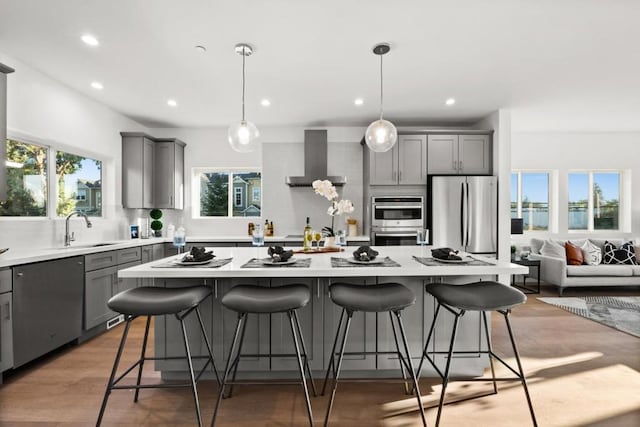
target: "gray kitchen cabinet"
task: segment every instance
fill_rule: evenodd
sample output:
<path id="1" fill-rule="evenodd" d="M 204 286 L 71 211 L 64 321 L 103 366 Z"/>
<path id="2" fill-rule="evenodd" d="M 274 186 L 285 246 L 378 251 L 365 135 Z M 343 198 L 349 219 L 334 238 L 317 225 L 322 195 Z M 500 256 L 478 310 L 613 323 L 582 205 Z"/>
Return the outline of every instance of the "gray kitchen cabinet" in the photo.
<path id="1" fill-rule="evenodd" d="M 439 135 L 428 135 L 428 166 L 427 170 L 428 174 L 451 175 L 490 175 L 492 171 L 491 168 L 492 161 L 491 156 L 491 139 L 489 135 Z"/>
<path id="2" fill-rule="evenodd" d="M 153 177 L 154 167 L 154 152 L 155 144 L 152 138 L 142 133 L 122 132 L 122 203 L 124 208 L 145 208 L 149 209 L 154 207 Z"/>
<path id="3" fill-rule="evenodd" d="M 147 263 L 164 258 L 164 244 L 155 244 L 151 245 L 146 245 L 141 248 L 141 260 L 142 264 Z M 154 286 L 154 278 L 144 278 L 140 280 L 140 286 Z"/>
<path id="4" fill-rule="evenodd" d="M 155 328 L 155 357 L 184 357 L 186 353 L 182 336 L 181 325 L 174 315 L 154 316 Z M 221 355 L 214 347 L 217 343 L 219 335 L 214 328 L 213 317 L 215 310 L 213 297 L 209 297 L 200 304 L 200 310 L 207 335 L 213 348 L 213 352 L 218 369 L 225 369 L 221 361 Z M 204 356 L 208 354 L 205 341 L 200 330 L 199 322 L 196 313 L 191 313 L 185 319 L 185 325 L 187 330 L 189 347 L 192 356 Z M 156 280 L 156 285 L 173 288 L 203 285 L 211 286 L 212 280 L 200 279 L 167 279 L 163 280 Z M 179 360 L 159 360 L 154 363 L 157 370 L 186 370 L 186 361 Z M 200 370 L 207 359 L 197 359 L 193 362 L 195 370 Z"/>
<path id="5" fill-rule="evenodd" d="M 107 306 L 107 302 L 116 292 L 118 284 L 117 272 L 118 268 L 114 266 L 85 273 L 85 302 L 84 329 L 88 330 L 106 322 L 116 316 L 116 313 L 110 310 Z"/>
<path id="6" fill-rule="evenodd" d="M 107 252 L 102 252 L 91 254 L 85 256 L 85 271 L 92 271 L 104 268 L 113 266 L 117 264 L 117 259 L 118 255 L 117 251 L 105 251 Z"/>
<path id="7" fill-rule="evenodd" d="M 374 352 L 376 348 L 376 313 L 355 312 L 353 316 L 349 331 L 345 352 Z M 329 294 L 329 284 L 325 283 L 322 289 L 324 296 L 324 307 L 323 336 L 325 359 L 325 367 L 328 366 L 335 337 L 342 309 L 331 301 Z M 376 359 L 374 355 L 345 355 L 343 361 L 341 370 L 355 370 L 376 369 Z M 347 278 L 330 278 L 330 283 L 343 282 L 365 285 L 376 284 L 375 278 L 361 278 L 349 277 Z M 346 314 L 344 321 L 346 323 Z"/>
<path id="8" fill-rule="evenodd" d="M 2 384 L 2 372 L 3 372 L 13 367 L 13 343 L 12 320 L 12 273 L 11 269 L 0 270 L 0 384 Z"/>
<path id="9" fill-rule="evenodd" d="M 288 284 L 299 283 L 306 285 L 309 289 L 311 296 L 310 302 L 304 307 L 297 310 L 297 314 L 306 348 L 310 366 L 312 370 L 324 370 L 322 321 L 324 296 L 322 290 L 322 284 L 319 279 L 307 278 L 303 279 L 297 278 L 279 278 L 271 280 L 271 287 L 283 286 Z M 271 351 L 275 354 L 295 354 L 295 350 L 288 313 L 276 313 L 271 315 Z M 278 371 L 299 370 L 296 357 L 274 357 L 271 362 L 271 370 Z"/>
<path id="10" fill-rule="evenodd" d="M 118 278 L 117 285 L 114 295 L 129 289 L 132 289 L 140 286 L 142 279 L 132 278 Z M 140 260 L 132 262 L 118 265 L 118 271 L 127 268 L 133 267 L 141 264 Z"/>
<path id="11" fill-rule="evenodd" d="M 154 195 L 156 208 L 175 209 L 183 209 L 184 203 L 184 151 L 185 143 L 177 139 L 163 139 L 161 140 L 156 140 L 154 155 Z"/>
<path id="12" fill-rule="evenodd" d="M 14 367 L 18 367 L 54 349 L 80 337 L 82 325 L 82 301 L 84 277 L 84 257 L 72 257 L 62 259 L 23 265 L 13 268 L 13 349 Z"/>
<path id="13" fill-rule="evenodd" d="M 117 251 L 116 256 L 116 264 L 124 264 L 142 260 L 141 259 L 141 247 L 133 247 L 131 248 L 121 249 Z"/>
<path id="14" fill-rule="evenodd" d="M 419 185 L 426 184 L 427 146 L 427 139 L 426 135 L 399 135 L 397 142 L 391 150 L 383 153 L 370 152 L 370 162 L 369 166 L 370 174 L 370 185 Z"/>

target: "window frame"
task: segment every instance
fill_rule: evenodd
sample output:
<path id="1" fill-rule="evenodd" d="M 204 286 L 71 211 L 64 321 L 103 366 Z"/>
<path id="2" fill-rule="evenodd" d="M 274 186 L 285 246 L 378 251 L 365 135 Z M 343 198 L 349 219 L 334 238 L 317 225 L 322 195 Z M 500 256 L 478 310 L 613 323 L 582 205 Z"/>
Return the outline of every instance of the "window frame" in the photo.
<path id="1" fill-rule="evenodd" d="M 557 232 L 556 210 L 557 200 L 557 187 L 555 184 L 557 180 L 557 171 L 545 169 L 512 169 L 509 176 L 511 181 L 511 176 L 516 173 L 517 177 L 517 196 L 516 194 L 517 212 L 518 218 L 522 218 L 522 174 L 546 174 L 548 178 L 547 186 L 548 198 L 548 225 L 546 230 L 530 230 L 525 228 L 523 231 L 525 234 L 530 233 L 553 233 Z M 511 212 L 511 197 L 510 195 L 509 206 Z M 511 182 L 509 180 L 509 187 L 511 187 Z"/>
<path id="2" fill-rule="evenodd" d="M 625 227 L 624 225 L 625 219 L 624 208 L 626 204 L 624 200 L 624 189 L 625 171 L 618 169 L 569 169 L 566 176 L 567 186 L 567 193 L 565 211 L 567 223 L 567 232 L 572 234 L 589 233 L 617 233 L 624 232 Z M 599 173 L 608 174 L 618 173 L 618 229 L 595 229 L 595 210 L 593 198 L 594 175 Z M 569 213 L 569 176 L 572 174 L 587 174 L 587 229 L 570 229 L 568 217 Z"/>
<path id="3" fill-rule="evenodd" d="M 249 166 L 245 167 L 193 167 L 191 170 L 191 181 L 192 219 L 205 220 L 241 220 L 245 221 L 249 218 L 259 218 L 263 215 L 257 216 L 233 216 L 234 208 L 238 207 L 235 202 L 236 187 L 233 186 L 234 177 L 238 174 L 247 173 L 258 173 L 261 175 L 260 196 L 259 202 L 261 214 L 264 208 L 262 201 L 263 187 L 264 177 L 262 167 L 254 167 Z M 228 181 L 229 189 L 228 193 L 227 216 L 202 216 L 200 212 L 201 194 L 200 175 L 207 173 L 223 173 L 228 175 Z M 241 187 L 242 197 L 244 197 L 244 191 Z M 246 206 L 253 204 L 253 201 Z"/>
<path id="4" fill-rule="evenodd" d="M 42 216 L 0 216 L 0 221 L 48 221 L 65 220 L 65 217 L 61 217 L 57 215 L 58 189 L 55 162 L 55 155 L 57 151 L 63 151 L 67 153 L 90 158 L 102 162 L 101 177 L 103 191 L 105 191 L 105 166 L 108 162 L 107 158 L 101 155 L 56 141 L 44 139 L 20 132 L 14 130 L 8 129 L 6 139 L 16 141 L 27 144 L 37 145 L 46 149 L 47 161 L 46 183 L 47 189 L 47 204 L 46 215 Z M 101 205 L 101 216 L 92 216 L 91 220 L 99 220 L 107 218 L 103 205 Z"/>

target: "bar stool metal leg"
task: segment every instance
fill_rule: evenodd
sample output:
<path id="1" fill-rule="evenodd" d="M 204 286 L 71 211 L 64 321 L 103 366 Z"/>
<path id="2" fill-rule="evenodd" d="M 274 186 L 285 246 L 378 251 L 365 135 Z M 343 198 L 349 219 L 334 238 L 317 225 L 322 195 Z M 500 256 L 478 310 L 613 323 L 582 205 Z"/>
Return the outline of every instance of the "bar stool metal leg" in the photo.
<path id="1" fill-rule="evenodd" d="M 419 387 L 413 366 L 411 360 L 410 350 L 409 349 L 400 311 L 395 311 L 395 315 L 396 315 L 401 336 L 406 356 L 406 369 L 410 372 L 413 385 L 413 389 L 414 389 L 420 411 L 423 424 L 426 427 L 427 425 Z"/>
<path id="2" fill-rule="evenodd" d="M 454 314 L 455 318 L 454 322 L 448 354 L 446 364 L 442 385 L 442 389 L 438 407 L 437 415 L 436 420 L 436 427 L 438 427 L 444 402 L 446 388 L 448 384 L 449 380 L 449 376 L 453 353 L 453 349 L 455 342 L 457 331 L 458 326 L 460 318 L 464 315 L 464 311 L 462 311 L 458 314 Z"/>
<path id="3" fill-rule="evenodd" d="M 106 407 L 109 396 L 111 392 L 124 347 L 127 337 L 131 322 L 135 317 L 129 316 L 126 321 L 125 327 L 117 353 L 112 370 L 103 400 L 97 421 L 95 426 L 100 426 Z"/>
<path id="4" fill-rule="evenodd" d="M 340 370 L 342 363 L 343 358 L 350 324 L 353 316 L 353 311 L 346 311 L 347 318 L 341 342 L 340 351 L 335 372 L 333 385 L 329 402 L 327 409 L 324 425 L 325 427 L 328 426 L 329 419 L 333 404 L 336 392 L 339 376 Z M 339 335 L 339 330 L 338 330 L 336 335 Z"/>
<path id="5" fill-rule="evenodd" d="M 201 331 L 206 343 L 208 353 L 210 357 L 210 360 L 212 364 L 212 368 L 216 377 L 218 385 L 222 384 L 221 383 L 219 375 L 215 366 L 215 359 L 213 355 L 212 348 L 206 332 L 199 308 L 199 306 L 195 309 L 200 326 Z M 207 365 L 209 362 L 207 360 Z"/>
<path id="6" fill-rule="evenodd" d="M 211 427 L 215 426 L 216 419 L 218 410 L 222 400 L 225 390 L 226 384 L 231 368 L 231 360 L 233 360 L 233 356 L 240 332 L 240 328 L 242 327 L 243 323 L 246 319 L 247 313 L 238 313 L 238 318 L 233 340 L 230 349 L 223 376 L 222 383 L 220 387 L 216 404 L 213 414 L 211 423 Z"/>
<path id="7" fill-rule="evenodd" d="M 492 375 L 494 394 L 497 394 L 498 390 L 497 389 L 497 384 L 494 366 L 493 355 L 493 351 L 491 338 L 488 327 L 487 315 L 485 311 L 481 312 L 483 319 L 485 334 L 487 343 L 487 347 L 491 371 Z"/>
<path id="8" fill-rule="evenodd" d="M 229 390 L 227 395 L 223 396 L 223 398 L 228 398 L 232 397 L 234 385 L 233 383 L 236 381 L 237 372 L 244 341 L 248 319 L 248 313 L 245 313 L 245 319 L 244 319 L 240 336 L 239 347 L 236 356 L 232 365 L 233 371 L 231 382 L 232 384 L 229 385 Z"/>
<path id="9" fill-rule="evenodd" d="M 537 422 L 531 400 L 523 369 L 521 363 L 518 350 L 517 348 L 509 318 L 510 310 L 500 311 L 503 315 L 505 319 L 511 342 L 517 364 L 522 384 L 525 394 L 529 408 L 532 420 L 534 426 L 537 427 Z"/>
<path id="10" fill-rule="evenodd" d="M 298 339 L 296 331 L 296 327 L 294 319 L 295 314 L 295 310 L 287 312 L 290 322 L 292 336 L 295 347 L 298 364 L 300 373 L 301 381 L 304 393 L 308 416 L 309 421 L 311 426 L 313 423 L 313 418 L 310 399 L 305 376 L 305 371 L 300 352 L 300 347 L 298 343 Z"/>
<path id="11" fill-rule="evenodd" d="M 422 366 L 425 358 L 431 362 L 431 360 L 428 354 L 428 347 L 434 332 L 439 313 L 441 306 L 438 302 L 432 323 L 426 340 L 421 359 L 418 369 L 415 376 L 419 379 L 421 375 Z M 438 373 L 440 373 L 437 367 L 432 363 L 433 367 L 435 368 Z"/>
<path id="12" fill-rule="evenodd" d="M 299 337 L 302 350 L 302 354 L 304 359 L 304 365 L 311 383 L 313 395 L 315 397 L 317 397 L 317 393 L 314 379 L 313 378 L 309 363 L 308 355 L 305 344 L 297 313 L 297 310 L 293 310 L 293 317 L 295 321 L 296 328 L 298 336 Z"/>
<path id="13" fill-rule="evenodd" d="M 184 318 L 177 315 L 176 314 L 176 318 L 180 321 L 183 337 L 184 344 L 186 353 L 190 376 L 192 392 L 194 400 L 198 421 L 198 425 L 202 427 L 202 421 L 200 408 L 196 385 L 193 368 L 193 363 L 191 358 L 191 354 L 188 342 L 188 338 L 185 326 Z"/>
<path id="14" fill-rule="evenodd" d="M 140 387 L 141 377 L 142 373 L 145 359 L 146 349 L 148 339 L 148 335 L 151 317 L 152 316 L 147 316 L 146 324 L 145 329 L 140 359 L 136 385 Z M 138 402 L 138 399 L 140 388 L 136 388 L 134 398 L 134 402 Z"/>
<path id="15" fill-rule="evenodd" d="M 396 348 L 397 352 L 397 356 L 399 361 L 400 367 L 401 372 L 404 383 L 405 394 L 409 394 L 412 393 L 407 382 L 407 376 L 406 376 L 404 363 L 402 359 L 402 355 L 400 351 L 399 343 L 395 326 L 392 312 L 388 312 L 395 343 Z"/>
<path id="16" fill-rule="evenodd" d="M 329 375 L 330 370 L 332 370 L 334 381 L 336 376 L 335 365 L 335 355 L 337 344 L 342 326 L 346 310 L 343 307 L 339 321 L 338 326 L 336 330 L 337 332 L 334 338 L 333 347 L 332 345 L 331 355 L 324 381 L 321 393 L 322 396 L 324 396 Z"/>

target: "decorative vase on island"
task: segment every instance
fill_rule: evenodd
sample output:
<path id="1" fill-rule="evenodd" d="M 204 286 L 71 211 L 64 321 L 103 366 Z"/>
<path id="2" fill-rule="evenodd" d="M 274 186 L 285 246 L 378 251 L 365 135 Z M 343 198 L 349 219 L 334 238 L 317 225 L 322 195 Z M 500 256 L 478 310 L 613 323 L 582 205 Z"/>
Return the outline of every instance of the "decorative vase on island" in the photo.
<path id="1" fill-rule="evenodd" d="M 326 236 L 324 240 L 324 247 L 332 247 L 330 248 L 336 247 L 336 243 L 335 236 Z"/>

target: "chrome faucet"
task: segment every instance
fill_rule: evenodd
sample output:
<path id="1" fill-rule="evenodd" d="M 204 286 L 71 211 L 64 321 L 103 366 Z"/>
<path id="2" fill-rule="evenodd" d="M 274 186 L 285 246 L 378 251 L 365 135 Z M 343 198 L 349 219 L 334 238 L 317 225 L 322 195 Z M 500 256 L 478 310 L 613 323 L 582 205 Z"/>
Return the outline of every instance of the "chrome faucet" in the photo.
<path id="1" fill-rule="evenodd" d="M 84 218 L 86 223 L 87 228 L 91 228 L 92 224 L 86 214 L 79 211 L 74 211 L 69 214 L 66 218 L 65 223 L 65 239 L 64 246 L 69 247 L 72 241 L 75 241 L 75 233 L 69 233 L 69 221 L 72 216 L 76 215 Z"/>

